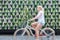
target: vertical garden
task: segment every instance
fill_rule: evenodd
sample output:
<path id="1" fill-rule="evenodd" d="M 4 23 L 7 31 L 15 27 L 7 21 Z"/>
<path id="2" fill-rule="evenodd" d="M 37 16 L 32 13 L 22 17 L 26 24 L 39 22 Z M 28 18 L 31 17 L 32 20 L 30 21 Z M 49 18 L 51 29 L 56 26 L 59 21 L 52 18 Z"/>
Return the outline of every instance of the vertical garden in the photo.
<path id="1" fill-rule="evenodd" d="M 44 7 L 44 11 L 45 19 L 46 22 L 44 26 L 48 26 L 54 29 L 56 29 L 54 28 L 60 29 L 60 0 L 0 0 L 0 29 L 5 29 L 5 30 L 9 29 L 13 30 L 11 29 L 17 29 L 21 28 L 21 26 L 25 20 L 26 22 L 27 20 L 32 18 L 33 16 L 37 14 L 37 9 L 35 8 L 39 5 L 43 6 Z"/>

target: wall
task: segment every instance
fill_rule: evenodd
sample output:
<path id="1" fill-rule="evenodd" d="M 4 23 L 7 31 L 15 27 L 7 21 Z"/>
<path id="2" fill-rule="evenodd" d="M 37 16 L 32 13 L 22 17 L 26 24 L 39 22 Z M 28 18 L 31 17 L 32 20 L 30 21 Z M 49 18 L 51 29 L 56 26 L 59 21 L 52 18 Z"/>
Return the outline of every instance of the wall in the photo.
<path id="1" fill-rule="evenodd" d="M 37 9 L 35 8 L 39 5 L 43 6 L 45 11 L 44 13 L 45 15 L 45 22 L 46 20 L 45 26 L 48 26 L 53 28 L 54 30 L 56 26 L 57 29 L 60 29 L 60 0 L 0 0 L 0 29 L 7 29 L 5 30 L 10 29 L 17 29 L 23 26 L 20 26 L 24 23 L 23 22 L 33 17 L 33 15 L 36 15 L 37 13 Z"/>

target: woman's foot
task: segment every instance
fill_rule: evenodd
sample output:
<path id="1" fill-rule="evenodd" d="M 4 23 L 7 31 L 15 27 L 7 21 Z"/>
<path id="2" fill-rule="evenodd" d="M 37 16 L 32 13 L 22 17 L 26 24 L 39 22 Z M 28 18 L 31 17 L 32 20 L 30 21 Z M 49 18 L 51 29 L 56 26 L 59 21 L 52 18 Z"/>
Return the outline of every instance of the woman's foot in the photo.
<path id="1" fill-rule="evenodd" d="M 35 39 L 38 40 L 40 39 Z"/>

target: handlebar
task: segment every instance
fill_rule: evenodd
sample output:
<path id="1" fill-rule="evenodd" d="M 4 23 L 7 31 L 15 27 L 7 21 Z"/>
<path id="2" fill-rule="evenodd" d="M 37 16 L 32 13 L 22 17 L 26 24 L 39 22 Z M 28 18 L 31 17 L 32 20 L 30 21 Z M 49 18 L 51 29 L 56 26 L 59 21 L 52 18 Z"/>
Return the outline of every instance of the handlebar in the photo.
<path id="1" fill-rule="evenodd" d="M 31 20 L 27 20 L 29 21 L 24 21 L 22 25 L 21 25 L 23 28 L 30 23 Z"/>
<path id="2" fill-rule="evenodd" d="M 28 25 L 31 20 L 28 20 L 29 21 L 26 21 L 27 23 Z"/>

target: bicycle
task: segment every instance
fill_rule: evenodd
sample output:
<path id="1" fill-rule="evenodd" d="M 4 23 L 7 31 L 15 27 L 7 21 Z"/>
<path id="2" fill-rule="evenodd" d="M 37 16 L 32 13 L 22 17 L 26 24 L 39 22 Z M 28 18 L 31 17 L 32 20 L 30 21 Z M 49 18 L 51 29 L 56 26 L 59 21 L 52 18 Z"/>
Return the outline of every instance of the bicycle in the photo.
<path id="1" fill-rule="evenodd" d="M 30 20 L 26 21 L 25 25 L 26 23 L 26 27 L 19 29 L 17 29 L 14 33 L 14 40 L 17 40 L 17 35 L 21 37 L 22 37 L 22 38 L 18 38 L 22 40 L 22 39 L 25 40 L 32 40 L 28 38 L 31 37 L 29 36 L 35 37 L 35 36 L 32 31 L 32 30 L 35 31 L 35 29 L 28 25 L 30 21 L 28 21 Z M 40 38 L 42 40 L 42 35 L 45 35 L 48 39 L 49 40 L 49 37 L 53 34 L 53 38 L 55 36 L 55 31 L 52 29 L 47 27 L 43 29 L 40 29 L 40 34 L 39 32 Z M 51 33 L 45 32 L 48 31 L 49 31 L 50 29 Z M 26 38 L 23 38 L 25 35 Z M 53 40 L 54 38 L 51 39 Z"/>

